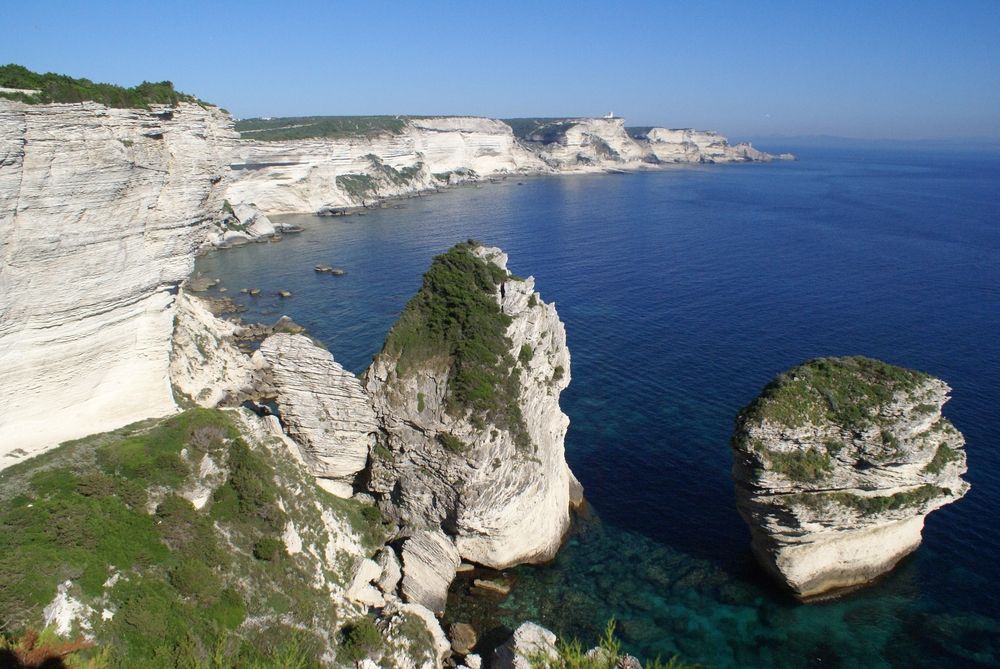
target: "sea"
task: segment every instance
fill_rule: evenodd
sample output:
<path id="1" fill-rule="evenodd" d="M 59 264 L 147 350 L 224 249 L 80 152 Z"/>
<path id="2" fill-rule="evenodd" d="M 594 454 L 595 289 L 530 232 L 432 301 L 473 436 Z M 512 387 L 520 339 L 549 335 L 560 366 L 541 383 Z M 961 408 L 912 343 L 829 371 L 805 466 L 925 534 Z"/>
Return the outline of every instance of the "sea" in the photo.
<path id="1" fill-rule="evenodd" d="M 469 238 L 505 249 L 513 273 L 534 278 L 543 300 L 554 302 L 567 330 L 572 380 L 560 402 L 571 423 L 566 440 L 567 461 L 584 486 L 588 505 L 553 563 L 509 570 L 514 589 L 504 600 L 472 596 L 464 579 L 453 588 L 445 621 L 473 621 L 484 639 L 500 639 L 523 620 L 533 620 L 587 647 L 612 619 L 625 650 L 643 658 L 678 658 L 709 667 L 1000 667 L 1000 154 L 916 149 L 781 146 L 798 154 L 797 162 L 685 166 L 644 173 L 516 178 L 399 201 L 391 207 L 348 217 L 281 216 L 305 230 L 278 243 L 252 244 L 202 256 L 195 271 L 220 279 L 248 321 L 270 322 L 286 313 L 324 343 L 343 366 L 358 373 L 368 365 L 435 254 Z M 939 376 L 954 388 L 944 413 L 967 438 L 969 495 L 927 517 L 922 546 L 893 572 L 869 588 L 833 601 L 803 605 L 772 584 L 753 559 L 748 531 L 735 508 L 729 441 L 736 414 L 778 373 L 815 356 L 867 355 Z M 312 266 L 323 263 L 346 269 L 342 277 L 316 274 Z M 240 293 L 240 288 L 261 288 L 257 299 Z"/>

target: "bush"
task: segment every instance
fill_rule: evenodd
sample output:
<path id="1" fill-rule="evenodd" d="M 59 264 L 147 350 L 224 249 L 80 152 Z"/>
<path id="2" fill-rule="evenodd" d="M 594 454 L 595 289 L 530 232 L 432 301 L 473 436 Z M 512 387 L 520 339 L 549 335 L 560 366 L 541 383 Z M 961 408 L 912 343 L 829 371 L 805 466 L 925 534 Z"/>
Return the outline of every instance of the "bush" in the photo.
<path id="1" fill-rule="evenodd" d="M 338 656 L 349 661 L 353 664 L 369 656 L 383 644 L 382 635 L 371 618 L 361 617 L 342 627 L 339 637 L 339 644 Z"/>
<path id="2" fill-rule="evenodd" d="M 0 87 L 35 90 L 40 92 L 30 95 L 22 94 L 0 93 L 0 97 L 5 97 L 28 103 L 69 103 L 91 101 L 118 108 L 147 108 L 155 103 L 176 106 L 181 102 L 201 103 L 196 97 L 176 91 L 171 81 L 155 82 L 144 82 L 135 87 L 127 88 L 105 83 L 95 83 L 87 79 L 78 79 L 54 73 L 39 74 L 17 64 L 0 65 Z"/>
<path id="3" fill-rule="evenodd" d="M 254 545 L 252 550 L 253 554 L 257 559 L 271 562 L 275 562 L 287 555 L 286 547 L 283 541 L 274 537 L 265 537 L 257 541 Z"/>
<path id="4" fill-rule="evenodd" d="M 418 293 L 410 300 L 386 339 L 382 354 L 396 356 L 396 373 L 403 378 L 428 360 L 444 357 L 449 361 L 450 370 L 445 409 L 453 416 L 478 416 L 510 431 L 519 447 L 527 447 L 530 443 L 519 406 L 519 373 L 510 352 L 512 343 L 505 333 L 512 320 L 500 309 L 495 297 L 498 286 L 510 278 L 502 269 L 472 253 L 478 242 L 469 240 L 434 258 Z"/>

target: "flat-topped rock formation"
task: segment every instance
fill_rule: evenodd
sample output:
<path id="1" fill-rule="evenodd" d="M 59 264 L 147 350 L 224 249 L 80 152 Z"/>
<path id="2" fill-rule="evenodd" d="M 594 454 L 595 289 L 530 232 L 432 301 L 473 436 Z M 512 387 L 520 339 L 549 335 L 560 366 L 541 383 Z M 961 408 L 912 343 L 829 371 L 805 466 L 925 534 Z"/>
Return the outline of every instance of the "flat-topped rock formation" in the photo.
<path id="1" fill-rule="evenodd" d="M 67 104 L 30 104 L 0 99 L 0 289 L 0 394 L 5 400 L 0 419 L 0 468 L 63 441 L 175 411 L 168 376 L 176 287 L 192 272 L 195 251 L 204 241 L 209 223 L 222 206 L 231 143 L 237 136 L 228 115 L 217 108 L 184 102 L 177 106 L 155 105 L 148 109 L 118 109 L 91 102 Z"/>
<path id="2" fill-rule="evenodd" d="M 740 414 L 732 442 L 735 460 L 733 468 L 739 510 L 751 529 L 754 551 L 761 564 L 802 600 L 828 596 L 870 583 L 918 547 L 925 517 L 931 512 L 962 497 L 970 487 L 960 476 L 967 471 L 963 437 L 940 412 L 951 389 L 942 381 L 922 373 L 861 357 L 814 359 L 779 376 Z"/>

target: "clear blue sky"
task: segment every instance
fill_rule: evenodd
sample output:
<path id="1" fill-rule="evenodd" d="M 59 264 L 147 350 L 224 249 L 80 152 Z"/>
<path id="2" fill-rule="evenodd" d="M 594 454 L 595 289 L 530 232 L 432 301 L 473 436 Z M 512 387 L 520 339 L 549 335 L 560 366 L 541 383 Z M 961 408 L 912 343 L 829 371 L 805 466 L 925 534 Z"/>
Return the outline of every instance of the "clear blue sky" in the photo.
<path id="1" fill-rule="evenodd" d="M 717 129 L 734 136 L 821 134 L 874 138 L 1000 137 L 1000 0 L 905 0 L 689 1 L 455 2 L 421 1 L 187 2 L 0 0 L 0 61 L 130 86 L 143 80 L 172 80 L 179 88 L 225 107 L 238 117 L 326 114 L 461 114 L 499 117 L 600 115 L 613 110 L 634 125 L 690 126 Z"/>

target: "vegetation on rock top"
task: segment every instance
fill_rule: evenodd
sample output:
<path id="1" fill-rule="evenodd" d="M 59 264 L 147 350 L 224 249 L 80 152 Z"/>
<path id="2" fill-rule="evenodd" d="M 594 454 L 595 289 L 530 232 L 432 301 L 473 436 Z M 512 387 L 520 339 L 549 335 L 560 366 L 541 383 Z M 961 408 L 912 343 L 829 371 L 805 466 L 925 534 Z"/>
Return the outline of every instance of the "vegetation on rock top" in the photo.
<path id="1" fill-rule="evenodd" d="M 579 123 L 579 119 L 567 118 L 510 118 L 502 121 L 511 127 L 515 136 L 520 139 L 548 143 L 557 142 L 564 138 L 567 130 Z"/>
<path id="2" fill-rule="evenodd" d="M 204 104 L 194 96 L 176 91 L 171 81 L 155 82 L 144 82 L 136 86 L 128 88 L 106 83 L 96 83 L 86 79 L 79 79 L 55 73 L 37 73 L 17 64 L 0 65 L 0 87 L 39 91 L 33 94 L 0 92 L 0 97 L 31 104 L 54 103 L 74 103 L 91 101 L 115 108 L 138 108 L 147 109 L 152 105 L 169 105 L 176 106 L 181 102 Z"/>
<path id="3" fill-rule="evenodd" d="M 829 421 L 848 429 L 869 427 L 876 419 L 877 409 L 891 401 L 896 393 L 908 393 L 914 391 L 929 378 L 926 374 L 865 357 L 856 356 L 835 358 L 827 357 L 811 360 L 780 375 L 765 387 L 761 394 L 741 412 L 740 421 L 765 421 L 790 427 L 796 427 Z"/>
<path id="4" fill-rule="evenodd" d="M 476 256 L 472 251 L 478 244 L 471 240 L 457 245 L 433 259 L 430 269 L 424 274 L 422 287 L 408 303 L 387 337 L 383 352 L 397 357 L 396 372 L 403 377 L 430 360 L 446 357 L 449 367 L 449 382 L 445 409 L 453 415 L 484 419 L 511 432 L 520 446 L 528 446 L 529 440 L 519 406 L 520 372 L 511 354 L 512 343 L 506 332 L 512 319 L 501 311 L 495 297 L 498 286 L 509 279 L 508 274 L 494 264 Z"/>
<path id="5" fill-rule="evenodd" d="M 399 134 L 403 131 L 407 116 L 310 116 L 304 117 L 255 118 L 236 121 L 235 127 L 245 138 L 266 141 L 274 141 L 317 138 L 369 137 L 384 134 Z"/>
<path id="6" fill-rule="evenodd" d="M 251 447 L 243 440 L 227 412 L 192 409 L 159 422 L 148 421 L 65 445 L 0 473 L 0 630 L 15 635 L 41 626 L 43 608 L 52 602 L 61 584 L 69 584 L 68 594 L 97 612 L 89 616 L 97 647 L 81 650 L 82 660 L 106 652 L 109 667 L 317 666 L 338 618 L 327 588 L 316 586 L 317 568 L 330 582 L 345 583 L 351 564 L 338 565 L 336 570 L 288 555 L 281 534 L 290 521 L 322 554 L 326 539 L 321 512 L 325 509 L 360 534 L 380 528 L 378 512 L 326 494 L 293 464 L 263 448 Z M 181 494 L 205 483 L 197 474 L 207 457 L 219 470 L 219 479 L 205 491 L 209 501 L 199 510 Z M 252 629 L 244 629 L 244 620 L 254 620 Z M 369 536 L 373 545 L 383 537 Z"/>

